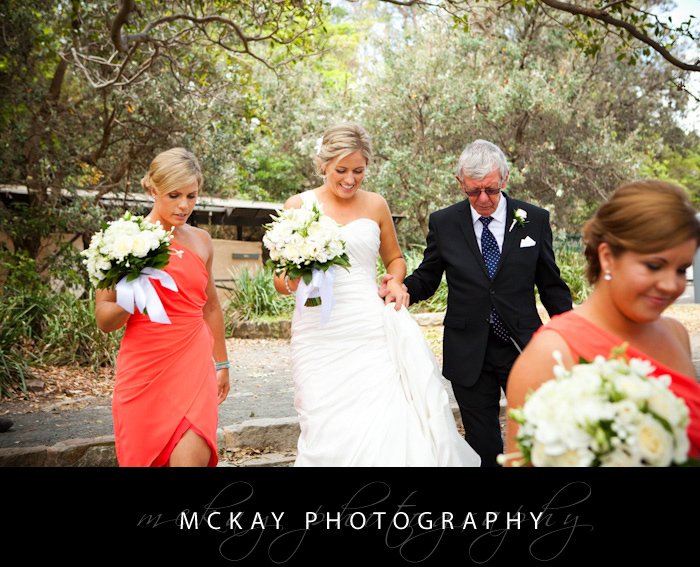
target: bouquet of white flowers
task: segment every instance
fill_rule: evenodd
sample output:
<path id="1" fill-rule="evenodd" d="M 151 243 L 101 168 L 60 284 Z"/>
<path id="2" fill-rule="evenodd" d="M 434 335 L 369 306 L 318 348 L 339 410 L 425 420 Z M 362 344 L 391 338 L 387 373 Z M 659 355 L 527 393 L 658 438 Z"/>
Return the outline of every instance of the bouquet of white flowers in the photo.
<path id="1" fill-rule="evenodd" d="M 263 238 L 263 242 L 270 252 L 270 258 L 267 263 L 278 275 L 285 274 L 291 279 L 302 278 L 296 294 L 297 308 L 301 310 L 301 306 L 322 305 L 321 320 L 324 325 L 328 320 L 333 303 L 332 287 L 335 275 L 335 265 L 348 269 L 350 264 L 341 233 L 341 226 L 331 218 L 323 214 L 315 202 L 312 207 L 292 208 L 278 211 L 272 223 L 265 225 L 267 231 Z"/>
<path id="2" fill-rule="evenodd" d="M 124 309 L 133 314 L 135 305 L 143 314 L 147 312 L 152 321 L 169 324 L 170 321 L 155 290 L 149 280 L 151 278 L 160 280 L 163 286 L 177 292 L 177 287 L 171 276 L 161 269 L 168 264 L 170 257 L 169 245 L 172 238 L 172 231 L 166 231 L 159 222 L 151 223 L 139 216 L 134 216 L 127 211 L 120 219 L 110 222 L 100 231 L 93 235 L 89 248 L 82 252 L 91 283 L 98 289 L 117 289 L 117 303 Z"/>
<path id="3" fill-rule="evenodd" d="M 523 459 L 517 464 L 531 464 L 538 467 L 551 466 L 667 466 L 684 463 L 688 460 L 689 442 L 687 432 L 689 413 L 684 401 L 669 390 L 670 376 L 650 377 L 655 368 L 646 360 L 624 358 L 624 346 L 614 350 L 610 359 L 599 356 L 591 363 L 577 364 L 567 371 L 562 364 L 560 352 L 556 352 L 555 379 L 544 383 L 528 397 L 523 407 L 511 411 L 509 416 L 520 425 L 517 440 Z"/>

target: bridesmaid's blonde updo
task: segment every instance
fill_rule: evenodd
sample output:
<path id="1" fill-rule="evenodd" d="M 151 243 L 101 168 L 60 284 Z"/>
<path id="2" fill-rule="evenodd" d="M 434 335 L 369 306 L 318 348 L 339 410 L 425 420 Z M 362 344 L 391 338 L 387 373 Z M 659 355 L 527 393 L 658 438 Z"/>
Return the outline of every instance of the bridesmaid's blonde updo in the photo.
<path id="1" fill-rule="evenodd" d="M 620 186 L 583 227 L 583 235 L 587 265 L 587 277 L 590 283 L 595 283 L 599 278 L 601 271 L 598 249 L 601 243 L 605 242 L 609 245 L 614 256 L 618 256 L 627 251 L 643 254 L 658 252 L 675 247 L 691 239 L 695 239 L 696 245 L 700 245 L 700 222 L 685 190 L 674 184 L 653 180 L 637 181 Z"/>
<path id="2" fill-rule="evenodd" d="M 177 147 L 170 149 L 159 154 L 152 161 L 148 171 L 141 181 L 141 185 L 147 193 L 155 193 L 159 195 L 163 195 L 196 182 L 200 191 L 203 183 L 203 178 L 200 165 L 195 155 L 186 149 Z"/>
<path id="3" fill-rule="evenodd" d="M 371 140 L 369 135 L 363 127 L 357 124 L 348 122 L 341 122 L 327 129 L 324 133 L 314 158 L 315 172 L 324 177 L 327 164 L 337 158 L 341 159 L 359 150 L 369 165 L 372 155 Z"/>

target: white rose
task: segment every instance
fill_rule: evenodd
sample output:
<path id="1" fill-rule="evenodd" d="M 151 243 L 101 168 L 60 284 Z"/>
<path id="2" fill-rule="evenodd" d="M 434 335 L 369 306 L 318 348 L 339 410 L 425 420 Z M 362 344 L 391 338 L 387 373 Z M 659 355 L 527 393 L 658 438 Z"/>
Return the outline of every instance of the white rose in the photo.
<path id="1" fill-rule="evenodd" d="M 150 244 L 147 239 L 141 235 L 138 235 L 133 237 L 131 246 L 133 255 L 137 257 L 142 258 L 147 255 L 151 248 Z"/>
<path id="2" fill-rule="evenodd" d="M 131 253 L 132 251 L 133 238 L 131 236 L 126 235 L 122 236 L 119 236 L 115 241 L 112 247 L 112 251 L 116 259 L 123 259 Z"/>
<path id="3" fill-rule="evenodd" d="M 601 458 L 601 467 L 637 467 L 641 466 L 639 459 L 634 457 L 632 454 L 623 448 L 612 451 Z"/>
<path id="4" fill-rule="evenodd" d="M 544 445 L 538 442 L 534 442 L 531 451 L 531 462 L 533 466 L 538 467 L 545 467 L 550 466 L 551 457 L 546 453 Z"/>
<path id="5" fill-rule="evenodd" d="M 628 398 L 636 402 L 639 402 L 647 399 L 651 394 L 651 386 L 649 381 L 635 376 L 627 375 L 629 376 L 617 376 L 614 382 L 617 389 Z"/>
<path id="6" fill-rule="evenodd" d="M 674 438 L 674 448 L 673 461 L 677 464 L 681 464 L 687 461 L 690 448 L 690 442 L 687 433 L 687 429 L 683 428 L 684 429 L 677 429 Z"/>
<path id="7" fill-rule="evenodd" d="M 313 260 L 315 257 L 315 242 L 309 239 L 305 239 L 299 248 L 301 257 L 307 260 Z"/>
<path id="8" fill-rule="evenodd" d="M 656 368 L 647 360 L 635 358 L 631 358 L 629 364 L 630 370 L 640 376 L 647 376 L 651 374 Z"/>
<path id="9" fill-rule="evenodd" d="M 617 419 L 615 420 L 621 423 L 631 423 L 638 418 L 640 414 L 638 406 L 630 400 L 626 399 L 612 405 Z"/>
<path id="10" fill-rule="evenodd" d="M 641 457 L 652 466 L 670 466 L 673 454 L 673 439 L 669 433 L 665 430 L 657 420 L 648 415 L 644 415 L 641 420 L 639 427 L 637 431 L 636 440 Z"/>
<path id="11" fill-rule="evenodd" d="M 320 240 L 322 240 L 326 230 L 320 222 L 316 221 L 310 224 L 308 228 L 308 236 L 313 238 L 317 238 Z"/>
<path id="12" fill-rule="evenodd" d="M 583 451 L 572 449 L 561 454 L 550 458 L 548 466 L 557 467 L 583 467 L 590 466 L 593 460 L 594 455 L 588 451 Z"/>

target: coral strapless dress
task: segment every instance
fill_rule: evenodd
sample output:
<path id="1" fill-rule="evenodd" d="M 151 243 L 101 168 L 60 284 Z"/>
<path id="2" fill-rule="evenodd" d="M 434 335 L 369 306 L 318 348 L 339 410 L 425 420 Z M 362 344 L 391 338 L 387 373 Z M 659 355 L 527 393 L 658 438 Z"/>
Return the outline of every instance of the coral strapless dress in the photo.
<path id="1" fill-rule="evenodd" d="M 540 328 L 540 330 L 552 330 L 558 333 L 567 343 L 575 360 L 581 357 L 587 360 L 592 360 L 598 355 L 609 356 L 612 349 L 620 346 L 624 340 L 602 329 L 574 312 L 570 311 L 552 318 L 548 324 Z M 625 353 L 631 358 L 638 358 L 647 360 L 655 367 L 654 376 L 668 374 L 671 378 L 670 390 L 680 397 L 684 399 L 689 410 L 690 421 L 688 429 L 688 434 L 691 446 L 689 454 L 694 458 L 700 457 L 700 385 L 694 377 L 684 375 L 656 361 L 638 349 L 629 345 Z"/>
<path id="2" fill-rule="evenodd" d="M 193 251 L 172 240 L 170 250 L 183 254 L 173 255 L 164 270 L 172 276 L 178 286 L 178 293 L 162 287 L 157 280 L 151 280 L 172 324 L 155 323 L 137 311 L 129 318 L 116 363 L 116 377 L 112 404 L 117 458 L 120 466 L 163 466 L 167 464 L 172 451 L 187 430 L 191 429 L 203 438 L 211 448 L 210 466 L 216 466 L 218 460 L 216 438 L 218 412 L 216 376 L 212 353 L 213 347 L 213 336 L 203 317 L 203 307 L 207 300 L 206 288 L 208 280 L 208 272 L 202 259 Z"/>

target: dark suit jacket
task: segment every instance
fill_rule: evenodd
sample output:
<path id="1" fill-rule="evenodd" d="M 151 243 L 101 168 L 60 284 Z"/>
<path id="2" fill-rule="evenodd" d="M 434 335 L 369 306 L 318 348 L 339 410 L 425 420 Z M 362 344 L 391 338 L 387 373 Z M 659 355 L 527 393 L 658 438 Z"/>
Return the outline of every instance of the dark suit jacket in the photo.
<path id="1" fill-rule="evenodd" d="M 507 200 L 507 219 L 501 256 L 493 282 L 489 279 L 485 264 L 475 236 L 469 204 L 466 200 L 436 212 L 430 216 L 427 243 L 422 263 L 405 281 L 413 303 L 428 298 L 434 294 L 445 271 L 448 285 L 448 305 L 444 321 L 443 374 L 447 379 L 464 386 L 473 386 L 481 373 L 489 335 L 489 317 L 492 304 L 496 308 L 510 334 L 522 349 L 542 323 L 536 308 L 534 288 L 536 284 L 542 302 L 550 316 L 570 310 L 572 306 L 570 291 L 562 279 L 554 258 L 549 213 L 541 208 L 503 195 Z M 516 223 L 509 232 L 514 210 L 520 208 L 527 212 L 527 222 L 521 227 Z M 534 246 L 520 247 L 521 241 L 529 236 L 535 242 Z"/>

